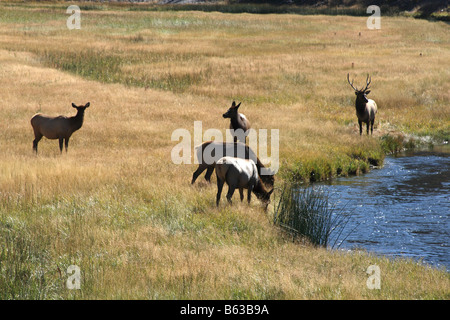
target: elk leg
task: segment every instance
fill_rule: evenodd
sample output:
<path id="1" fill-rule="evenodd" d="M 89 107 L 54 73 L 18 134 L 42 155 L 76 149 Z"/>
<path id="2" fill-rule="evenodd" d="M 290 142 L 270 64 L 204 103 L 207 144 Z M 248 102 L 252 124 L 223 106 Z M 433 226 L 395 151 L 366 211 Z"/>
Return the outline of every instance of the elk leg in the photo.
<path id="1" fill-rule="evenodd" d="M 254 187 L 250 185 L 248 189 L 247 200 L 250 205 L 251 199 L 251 195 L 253 188 Z"/>
<path id="2" fill-rule="evenodd" d="M 207 166 L 203 164 L 200 164 L 196 171 L 193 174 L 193 175 L 192 179 L 191 184 L 195 184 L 194 183 L 200 174 L 206 169 L 207 169 Z"/>
<path id="3" fill-rule="evenodd" d="M 211 176 L 214 171 L 214 167 L 213 166 L 209 166 L 207 169 L 207 171 L 205 175 L 205 180 L 210 183 L 211 181 Z"/>
<path id="4" fill-rule="evenodd" d="M 35 134 L 35 139 L 33 141 L 33 149 L 36 153 L 37 155 L 38 149 L 38 143 L 41 139 L 43 136 L 39 134 Z"/>
<path id="5" fill-rule="evenodd" d="M 65 139 L 61 138 L 59 140 L 59 146 L 61 154 L 62 154 L 63 146 L 63 140 Z"/>
<path id="6" fill-rule="evenodd" d="M 366 124 L 367 129 L 366 127 L 367 131 L 367 135 L 369 135 L 369 132 L 370 122 L 369 120 Z"/>
<path id="7" fill-rule="evenodd" d="M 241 203 L 243 201 L 244 197 L 243 188 L 239 188 L 240 197 Z"/>
<path id="8" fill-rule="evenodd" d="M 69 138 L 66 138 L 65 141 L 65 148 L 67 154 L 68 148 Z"/>
<path id="9" fill-rule="evenodd" d="M 218 178 L 217 179 L 217 185 L 218 189 L 216 197 L 216 206 L 218 207 L 219 205 L 221 194 L 224 183 L 224 181 L 223 181 Z"/>
<path id="10" fill-rule="evenodd" d="M 373 130 L 374 120 L 372 120 L 371 123 L 371 135 L 373 135 Z"/>
<path id="11" fill-rule="evenodd" d="M 230 205 L 232 204 L 232 200 L 231 199 L 234 193 L 235 189 L 235 187 L 234 186 L 230 186 L 229 184 L 228 193 L 227 191 L 227 196 L 226 196 L 228 201 Z"/>
<path id="12" fill-rule="evenodd" d="M 360 120 L 358 120 L 358 122 L 360 130 L 360 135 L 362 135 L 362 121 Z"/>

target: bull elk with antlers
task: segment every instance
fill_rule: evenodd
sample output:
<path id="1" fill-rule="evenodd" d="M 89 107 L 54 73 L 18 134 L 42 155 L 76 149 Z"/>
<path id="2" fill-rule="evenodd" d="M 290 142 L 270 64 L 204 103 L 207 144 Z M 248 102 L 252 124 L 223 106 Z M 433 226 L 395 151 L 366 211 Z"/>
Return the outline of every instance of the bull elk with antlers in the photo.
<path id="1" fill-rule="evenodd" d="M 369 86 L 371 82 L 371 78 L 367 74 L 366 85 L 364 88 L 359 90 L 358 88 L 353 86 L 353 79 L 350 83 L 349 74 L 347 74 L 347 78 L 348 82 L 355 91 L 356 98 L 355 105 L 356 109 L 356 113 L 360 130 L 360 135 L 362 135 L 362 122 L 366 123 L 367 127 L 367 136 L 369 133 L 369 125 L 370 123 L 371 134 L 373 134 L 373 127 L 375 119 L 375 116 L 377 112 L 377 105 L 374 100 L 366 98 L 369 93 L 370 93 Z"/>

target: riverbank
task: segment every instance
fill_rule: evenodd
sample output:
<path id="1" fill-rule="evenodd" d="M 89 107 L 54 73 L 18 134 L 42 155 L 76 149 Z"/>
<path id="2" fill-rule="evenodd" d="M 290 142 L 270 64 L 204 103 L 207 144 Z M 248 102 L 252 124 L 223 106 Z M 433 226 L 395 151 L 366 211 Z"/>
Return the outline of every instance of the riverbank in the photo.
<path id="1" fill-rule="evenodd" d="M 325 194 L 338 212 L 342 209 L 350 218 L 345 226 L 340 249 L 350 249 L 356 246 L 375 253 L 392 256 L 406 256 L 423 261 L 437 267 L 442 267 L 450 271 L 450 261 L 447 253 L 448 249 L 447 235 L 450 206 L 448 199 L 450 176 L 450 148 L 448 144 L 405 151 L 386 157 L 384 166 L 365 175 L 357 177 L 339 178 L 332 181 L 314 185 Z M 369 196 L 376 193 L 376 199 Z"/>
<path id="2" fill-rule="evenodd" d="M 219 208 L 215 207 L 216 186 L 205 184 L 202 177 L 191 187 L 190 182 L 197 165 L 175 165 L 169 156 L 177 142 L 170 139 L 174 130 L 183 128 L 193 133 L 194 121 L 202 121 L 203 129 L 217 128 L 224 133 L 230 123 L 221 117 L 234 100 L 242 102 L 240 111 L 248 117 L 255 129 L 280 129 L 280 166 L 276 186 L 291 172 L 299 172 L 299 179 L 326 177 L 328 173 L 364 172 L 372 159 L 378 161 L 385 156 L 377 137 L 360 136 L 355 130 L 354 95 L 345 78 L 348 71 L 359 85 L 369 71 L 372 76 L 372 96 L 380 106 L 374 133 L 387 122 L 407 133 L 445 132 L 448 124 L 449 86 L 446 73 L 448 25 L 398 17 L 384 19 L 382 32 L 366 30 L 366 18 L 337 16 L 257 15 L 192 12 L 133 12 L 123 9 L 81 11 L 81 30 L 67 30 L 64 5 L 0 3 L 0 81 L 3 103 L 0 126 L 0 294 L 2 299 L 448 299 L 449 273 L 420 265 L 410 260 L 393 260 L 363 252 L 343 253 L 293 242 L 274 226 L 270 215 L 276 195 L 266 215 L 255 198 L 250 205 L 236 201 L 228 207 L 223 199 Z M 79 104 L 88 102 L 92 104 L 86 111 L 83 127 L 72 136 L 68 153 L 60 155 L 57 141 L 41 139 L 38 157 L 32 153 L 33 134 L 29 121 L 35 112 L 57 115 L 74 115 L 71 103 Z M 77 265 L 82 273 L 81 291 L 66 288 L 67 267 Z M 367 267 L 378 265 L 382 273 L 382 290 L 372 290 L 367 287 Z"/>

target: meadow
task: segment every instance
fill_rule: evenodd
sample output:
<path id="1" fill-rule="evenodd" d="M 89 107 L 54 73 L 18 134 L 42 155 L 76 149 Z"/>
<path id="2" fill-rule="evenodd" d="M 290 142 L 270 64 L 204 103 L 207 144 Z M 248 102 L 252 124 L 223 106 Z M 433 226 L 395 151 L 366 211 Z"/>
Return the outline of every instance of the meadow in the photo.
<path id="1" fill-rule="evenodd" d="M 236 200 L 230 208 L 223 199 L 219 208 L 215 208 L 215 176 L 210 186 L 200 177 L 192 187 L 189 183 L 197 165 L 174 165 L 169 155 L 177 142 L 170 139 L 173 131 L 182 127 L 193 133 L 194 121 L 202 121 L 203 128 L 227 129 L 230 123 L 221 117 L 234 100 L 242 102 L 240 109 L 250 120 L 254 129 L 280 129 L 280 170 L 275 178 L 277 188 L 288 178 L 305 183 L 351 174 L 361 174 L 383 163 L 388 140 L 416 144 L 426 137 L 437 144 L 450 138 L 449 27 L 444 23 L 401 17 L 383 17 L 381 30 L 367 30 L 365 17 L 276 14 L 232 14 L 213 12 L 129 10 L 126 6 L 81 7 L 81 30 L 68 30 L 65 3 L 34 3 L 0 2 L 0 84 L 2 100 L 0 119 L 0 299 L 449 299 L 450 274 L 407 259 L 390 259 L 357 249 L 347 252 L 318 247 L 292 239 L 273 224 L 272 213 L 279 194 L 278 188 L 266 214 L 255 197 L 249 206 Z M 89 103 L 83 127 L 72 136 L 68 153 L 60 155 L 57 140 L 41 139 L 38 156 L 32 153 L 33 132 L 29 121 L 35 113 L 75 115 L 71 104 Z M 369 72 L 372 77 L 371 95 L 379 107 L 373 137 L 360 136 L 354 109 L 354 94 L 345 78 L 348 72 L 360 87 Z M 66 289 L 67 267 L 76 264 L 82 273 L 81 291 Z M 369 290 L 366 285 L 368 266 L 381 266 L 382 290 Z"/>

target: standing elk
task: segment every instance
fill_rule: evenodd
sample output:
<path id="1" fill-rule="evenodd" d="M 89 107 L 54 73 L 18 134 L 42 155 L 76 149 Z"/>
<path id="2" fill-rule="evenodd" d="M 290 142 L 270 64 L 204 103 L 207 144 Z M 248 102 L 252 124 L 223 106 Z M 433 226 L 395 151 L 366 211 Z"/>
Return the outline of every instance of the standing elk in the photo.
<path id="1" fill-rule="evenodd" d="M 59 145 L 60 151 L 62 154 L 63 147 L 63 143 L 65 140 L 65 148 L 67 153 L 69 139 L 74 132 L 82 127 L 85 109 L 89 107 L 90 103 L 89 102 L 83 106 L 78 106 L 72 103 L 72 107 L 77 109 L 77 115 L 70 117 L 63 116 L 51 117 L 38 113 L 32 117 L 31 122 L 34 132 L 35 138 L 33 142 L 33 149 L 37 155 L 38 144 L 42 137 L 44 136 L 49 139 L 59 139 Z"/>
<path id="2" fill-rule="evenodd" d="M 267 190 L 259 177 L 257 168 L 255 162 L 252 160 L 230 157 L 223 157 L 217 161 L 216 166 L 217 185 L 218 189 L 216 197 L 216 206 L 219 206 L 220 198 L 224 183 L 226 182 L 228 186 L 227 199 L 230 204 L 232 204 L 232 197 L 235 189 L 239 189 L 241 202 L 244 198 L 243 189 L 248 189 L 247 200 L 249 204 L 251 200 L 251 195 L 252 191 L 263 203 L 266 211 L 270 201 L 270 197 L 274 189 L 273 187 L 270 191 Z"/>
<path id="3" fill-rule="evenodd" d="M 229 156 L 247 159 L 251 159 L 255 162 L 258 172 L 263 183 L 271 187 L 274 187 L 274 174 L 262 174 L 262 169 L 266 167 L 261 162 L 251 148 L 243 143 L 238 142 L 234 143 L 230 142 L 224 142 L 208 141 L 203 143 L 195 148 L 196 156 L 200 163 L 197 169 L 193 174 L 191 185 L 195 182 L 198 177 L 203 171 L 207 170 L 205 176 L 205 180 L 209 183 L 217 161 L 224 156 Z"/>
<path id="4" fill-rule="evenodd" d="M 230 129 L 235 130 L 233 131 L 234 141 L 237 142 L 238 134 L 237 130 L 241 129 L 244 133 L 244 141 L 241 141 L 245 143 L 245 139 L 246 133 L 250 128 L 250 123 L 244 114 L 238 112 L 238 108 L 239 108 L 241 104 L 240 102 L 237 106 L 234 100 L 231 106 L 227 111 L 227 112 L 223 114 L 223 118 L 230 118 Z"/>
<path id="5" fill-rule="evenodd" d="M 355 105 L 356 109 L 356 113 L 360 130 L 360 135 L 362 135 L 362 122 L 366 123 L 367 129 L 367 136 L 369 133 L 369 125 L 370 123 L 371 134 L 373 134 L 373 127 L 375 119 L 375 116 L 377 112 L 377 105 L 374 100 L 365 97 L 370 93 L 369 86 L 371 82 L 371 78 L 367 74 L 366 84 L 365 88 L 359 90 L 353 86 L 353 79 L 350 83 L 349 75 L 348 73 L 347 78 L 348 82 L 355 91 L 356 98 Z"/>

